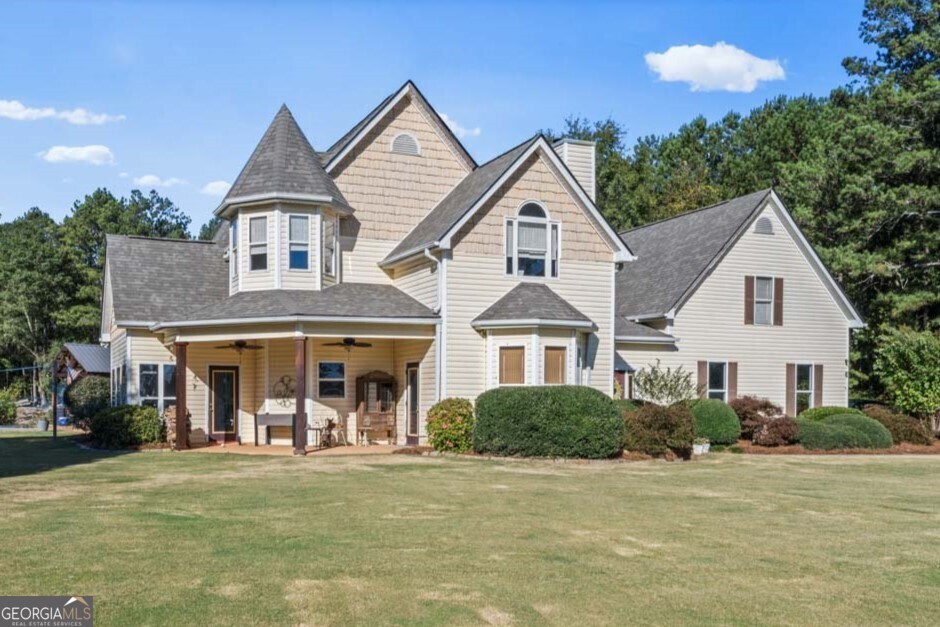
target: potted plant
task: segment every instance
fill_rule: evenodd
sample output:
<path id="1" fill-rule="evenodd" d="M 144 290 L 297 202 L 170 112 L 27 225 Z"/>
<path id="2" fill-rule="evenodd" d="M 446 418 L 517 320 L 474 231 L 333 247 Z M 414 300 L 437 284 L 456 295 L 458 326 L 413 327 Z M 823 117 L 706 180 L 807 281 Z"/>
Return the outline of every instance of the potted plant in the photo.
<path id="1" fill-rule="evenodd" d="M 705 447 L 709 444 L 709 440 L 705 438 L 695 438 L 693 442 L 693 455 L 703 455 L 706 451 Z"/>
<path id="2" fill-rule="evenodd" d="M 44 413 L 40 415 L 40 416 L 37 420 L 37 428 L 41 431 L 47 431 L 49 426 L 49 422 L 48 415 Z"/>

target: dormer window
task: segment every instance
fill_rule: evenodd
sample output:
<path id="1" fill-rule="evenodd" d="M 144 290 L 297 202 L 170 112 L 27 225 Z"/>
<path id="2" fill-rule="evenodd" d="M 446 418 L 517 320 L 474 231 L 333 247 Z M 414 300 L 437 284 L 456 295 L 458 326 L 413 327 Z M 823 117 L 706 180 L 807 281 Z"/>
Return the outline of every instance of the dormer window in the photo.
<path id="1" fill-rule="evenodd" d="M 415 156 L 420 155 L 420 146 L 417 140 L 413 135 L 406 133 L 401 133 L 392 140 L 391 147 L 391 152 L 399 154 Z"/>
<path id="2" fill-rule="evenodd" d="M 309 247 L 310 238 L 309 216 L 293 215 L 289 215 L 289 270 L 309 270 L 309 258 L 310 254 Z"/>
<path id="3" fill-rule="evenodd" d="M 540 203 L 528 202 L 519 207 L 516 218 L 507 219 L 505 233 L 506 275 L 525 277 L 559 277 L 560 223 L 550 221 L 546 210 Z"/>
<path id="4" fill-rule="evenodd" d="M 323 266 L 323 272 L 326 276 L 335 277 L 336 271 L 336 224 L 333 218 L 328 216 L 324 216 L 322 224 L 322 244 Z"/>
<path id="5" fill-rule="evenodd" d="M 267 217 L 254 217 L 249 219 L 249 271 L 265 271 L 268 267 L 267 259 L 268 255 L 267 232 Z"/>

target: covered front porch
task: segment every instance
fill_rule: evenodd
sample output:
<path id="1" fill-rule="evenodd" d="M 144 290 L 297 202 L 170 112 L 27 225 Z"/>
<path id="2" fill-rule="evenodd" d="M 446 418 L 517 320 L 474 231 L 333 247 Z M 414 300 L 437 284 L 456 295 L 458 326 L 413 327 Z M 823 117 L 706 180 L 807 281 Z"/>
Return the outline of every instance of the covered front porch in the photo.
<path id="1" fill-rule="evenodd" d="M 162 340 L 176 357 L 176 371 L 186 377 L 176 376 L 176 401 L 178 421 L 188 414 L 191 426 L 187 439 L 178 438 L 177 449 L 211 443 L 276 450 L 290 446 L 295 454 L 304 454 L 319 444 L 325 429 L 332 428 L 332 444 L 420 444 L 426 440 L 426 412 L 436 400 L 438 386 L 435 350 L 436 325 L 432 323 L 298 322 L 227 325 L 206 325 L 164 330 Z M 177 433 L 184 432 L 183 423 L 177 421 Z"/>

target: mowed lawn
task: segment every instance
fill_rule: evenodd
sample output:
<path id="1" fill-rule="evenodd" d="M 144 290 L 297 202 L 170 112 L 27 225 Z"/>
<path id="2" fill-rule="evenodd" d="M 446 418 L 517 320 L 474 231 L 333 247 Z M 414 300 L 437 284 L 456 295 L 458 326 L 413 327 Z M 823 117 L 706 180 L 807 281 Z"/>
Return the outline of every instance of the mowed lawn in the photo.
<path id="1" fill-rule="evenodd" d="M 406 456 L 306 458 L 194 453 L 100 454 L 44 437 L 0 436 L 0 594 L 94 594 L 98 625 L 215 624 L 463 624 L 935 624 L 940 618 L 940 458 L 899 456 L 746 456 L 723 453 L 692 463 L 639 462 L 593 464 L 424 458 Z"/>

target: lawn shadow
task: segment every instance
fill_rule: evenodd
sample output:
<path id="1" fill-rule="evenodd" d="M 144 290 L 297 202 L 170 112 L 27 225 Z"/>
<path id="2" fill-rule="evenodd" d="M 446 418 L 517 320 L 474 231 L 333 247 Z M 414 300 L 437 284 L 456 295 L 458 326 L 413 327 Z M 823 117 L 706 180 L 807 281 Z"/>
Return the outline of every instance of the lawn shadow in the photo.
<path id="1" fill-rule="evenodd" d="M 104 451 L 84 449 L 76 445 L 69 436 L 56 438 L 43 435 L 17 435 L 13 436 L 0 437 L 0 478 L 5 478 L 40 473 L 65 467 L 90 463 L 105 458 L 112 458 L 132 451 Z"/>

